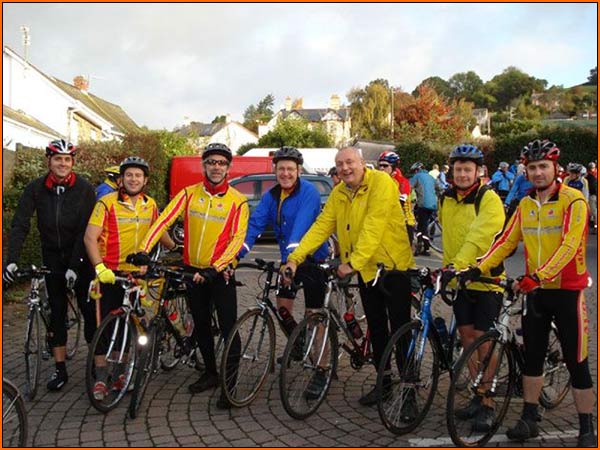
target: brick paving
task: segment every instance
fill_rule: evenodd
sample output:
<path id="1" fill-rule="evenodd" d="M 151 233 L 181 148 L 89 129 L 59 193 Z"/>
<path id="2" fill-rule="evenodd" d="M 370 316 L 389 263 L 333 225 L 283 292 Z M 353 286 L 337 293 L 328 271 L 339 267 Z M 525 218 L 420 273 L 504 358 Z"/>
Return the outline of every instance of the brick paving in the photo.
<path id="1" fill-rule="evenodd" d="M 434 402 L 427 417 L 415 432 L 402 436 L 396 436 L 387 431 L 381 423 L 375 407 L 361 407 L 356 400 L 374 384 L 375 372 L 370 366 L 357 371 L 351 368 L 347 356 L 340 358 L 339 380 L 333 382 L 326 400 L 314 415 L 303 421 L 294 420 L 286 414 L 279 397 L 277 373 L 271 374 L 256 400 L 248 407 L 223 411 L 216 408 L 217 390 L 191 396 L 186 387 L 198 377 L 198 371 L 183 365 L 170 372 L 159 372 L 151 381 L 138 417 L 132 420 L 127 417 L 128 396 L 116 409 L 105 415 L 92 408 L 84 391 L 84 369 L 87 348 L 82 344 L 75 358 L 68 362 L 69 381 L 61 392 L 47 392 L 44 385 L 54 368 L 50 361 L 43 361 L 40 389 L 34 401 L 26 402 L 29 422 L 29 445 L 37 447 L 203 447 L 369 447 L 452 446 L 446 427 L 445 408 L 448 374 L 442 375 Z M 3 304 L 3 376 L 10 378 L 22 389 L 24 384 L 24 365 L 22 350 L 26 309 L 24 304 Z M 545 412 L 541 436 L 525 445 L 542 447 L 555 446 L 573 447 L 576 441 L 578 421 L 570 394 L 556 410 Z M 590 317 L 590 361 L 593 377 L 597 381 L 597 290 L 595 286 L 586 292 Z M 256 274 L 246 270 L 238 272 L 238 278 L 246 284 L 239 288 L 239 315 L 253 303 L 257 291 Z M 511 424 L 520 412 L 522 400 L 514 398 L 504 424 Z M 505 440 L 504 425 L 488 446 L 515 446 Z M 590 271 L 597 272 L 596 242 L 592 242 L 588 258 Z M 254 255 L 274 259 L 273 246 L 261 245 Z M 276 355 L 283 353 L 284 339 L 278 329 Z M 440 265 L 434 258 L 422 258 L 418 264 Z M 300 306 L 294 313 L 298 319 L 304 310 Z"/>

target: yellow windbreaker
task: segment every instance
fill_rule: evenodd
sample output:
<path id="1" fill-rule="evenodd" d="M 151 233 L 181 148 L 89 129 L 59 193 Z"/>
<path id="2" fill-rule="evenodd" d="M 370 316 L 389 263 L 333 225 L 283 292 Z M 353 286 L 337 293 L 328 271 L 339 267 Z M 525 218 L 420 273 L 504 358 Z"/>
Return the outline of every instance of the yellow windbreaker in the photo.
<path id="1" fill-rule="evenodd" d="M 360 273 L 365 283 L 375 278 L 378 263 L 383 263 L 387 269 L 405 270 L 415 266 L 405 224 L 405 216 L 398 199 L 398 188 L 389 175 L 383 172 L 365 169 L 365 175 L 361 185 L 354 194 L 344 183 L 338 184 L 331 193 L 323 209 L 294 252 L 287 259 L 299 265 L 311 254 L 332 234 L 336 232 L 340 246 L 340 256 L 342 263 L 350 262 L 353 268 Z"/>
<path id="2" fill-rule="evenodd" d="M 164 231 L 175 222 L 180 215 L 184 213 L 184 251 L 183 255 L 185 264 L 199 268 L 213 267 L 218 271 L 224 270 L 230 263 L 235 265 L 235 258 L 242 246 L 246 235 L 249 213 L 246 197 L 230 186 L 223 193 L 212 195 L 206 190 L 203 184 L 199 183 L 195 185 L 184 188 L 173 198 L 147 233 L 139 250 L 149 252 L 157 242 Z"/>
<path id="3" fill-rule="evenodd" d="M 504 208 L 500 197 L 490 189 L 486 190 L 481 197 L 477 214 L 475 208 L 475 202 L 480 186 L 463 197 L 457 194 L 454 188 L 444 195 L 443 202 L 440 202 L 438 215 L 442 228 L 443 252 L 443 266 L 452 263 L 457 271 L 477 264 L 477 258 L 481 257 L 491 246 L 497 236 L 501 233 L 505 218 Z M 468 288 L 472 290 L 501 292 L 502 288 L 475 282 L 469 284 Z M 491 276 L 488 270 L 483 276 Z"/>

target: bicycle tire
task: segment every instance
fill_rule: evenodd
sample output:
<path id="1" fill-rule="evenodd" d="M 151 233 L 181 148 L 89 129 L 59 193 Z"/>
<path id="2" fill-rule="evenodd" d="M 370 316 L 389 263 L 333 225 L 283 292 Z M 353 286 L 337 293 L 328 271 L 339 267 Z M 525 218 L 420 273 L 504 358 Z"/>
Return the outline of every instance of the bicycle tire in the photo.
<path id="1" fill-rule="evenodd" d="M 289 338 L 282 358 L 279 382 L 280 396 L 285 410 L 293 418 L 302 420 L 314 414 L 326 398 L 333 376 L 336 371 L 338 358 L 338 341 L 334 323 L 327 314 L 319 312 L 306 317 L 296 326 Z M 318 367 L 323 386 L 317 393 L 313 392 L 309 394 L 308 388 L 317 372 Z M 320 342 L 317 336 L 319 332 L 318 330 L 323 330 L 325 340 Z M 325 355 L 324 362 L 319 358 Z M 327 347 L 329 350 L 327 357 L 326 353 Z"/>
<path id="2" fill-rule="evenodd" d="M 154 322 L 150 327 L 148 334 L 148 339 L 147 343 L 142 349 L 139 354 L 137 369 L 135 380 L 128 412 L 131 419 L 135 419 L 139 413 L 139 409 L 143 400 L 147 387 L 152 376 L 158 355 L 160 332 L 158 323 Z"/>
<path id="3" fill-rule="evenodd" d="M 543 375 L 544 379 L 544 383 L 540 397 L 540 404 L 546 409 L 551 409 L 555 408 L 563 401 L 570 389 L 571 383 L 570 375 L 563 357 L 562 350 L 555 325 L 550 328 L 549 343 L 544 364 L 544 370 Z"/>
<path id="4" fill-rule="evenodd" d="M 177 366 L 181 359 L 182 353 L 181 355 L 182 350 L 177 344 L 175 337 L 172 333 L 166 331 L 160 345 L 161 348 L 160 353 L 160 365 L 162 370 L 167 371 L 171 371 Z"/>
<path id="5" fill-rule="evenodd" d="M 3 420 L 2 443 L 2 448 L 13 447 L 25 447 L 27 442 L 28 427 L 27 414 L 24 401 L 17 387 L 3 378 L 2 387 L 3 407 L 2 416 Z"/>
<path id="6" fill-rule="evenodd" d="M 67 294 L 67 304 L 66 327 L 67 334 L 66 357 L 69 360 L 73 358 L 76 354 L 78 349 L 81 333 L 82 322 L 81 318 L 81 314 L 77 306 L 76 300 L 73 291 L 69 290 Z"/>
<path id="7" fill-rule="evenodd" d="M 222 391 L 230 403 L 236 407 L 242 407 L 248 405 L 255 399 L 273 367 L 275 350 L 275 326 L 272 318 L 268 311 L 257 308 L 247 311 L 237 320 L 225 344 L 221 364 L 220 380 Z M 240 341 L 240 349 L 237 353 L 232 349 L 237 337 Z M 226 366 L 237 365 L 237 369 L 233 371 Z"/>
<path id="8" fill-rule="evenodd" d="M 38 307 L 34 306 L 29 310 L 27 322 L 27 327 L 24 348 L 26 387 L 26 395 L 29 401 L 34 399 L 37 392 L 41 367 L 42 351 L 42 345 L 41 332 L 41 313 Z"/>
<path id="9" fill-rule="evenodd" d="M 105 317 L 94 334 L 87 357 L 85 378 L 86 382 L 86 392 L 91 405 L 97 410 L 103 413 L 107 413 L 116 407 L 122 400 L 126 394 L 132 380 L 136 359 L 137 331 L 135 324 L 123 313 L 119 314 L 110 314 Z M 105 352 L 106 373 L 109 378 L 105 380 L 97 379 L 96 357 Z M 104 381 L 110 388 L 105 398 L 101 400 L 94 398 L 94 388 L 97 381 Z M 117 377 L 124 374 L 124 383 L 117 383 Z M 97 352 L 98 346 L 106 346 L 106 351 Z"/>
<path id="10" fill-rule="evenodd" d="M 423 336 L 423 322 L 415 320 L 400 327 L 394 334 L 385 348 L 377 375 L 378 411 L 381 421 L 388 430 L 397 435 L 403 435 L 415 429 L 425 418 L 430 408 L 436 393 L 440 369 L 440 360 L 432 334 L 428 334 L 425 338 L 423 349 L 423 353 L 420 357 L 418 349 Z M 424 376 L 425 371 L 430 372 Z"/>
<path id="11" fill-rule="evenodd" d="M 463 447 L 482 447 L 493 437 L 502 423 L 509 406 L 515 383 L 515 374 L 514 361 L 509 346 L 500 341 L 500 333 L 496 330 L 492 330 L 475 340 L 473 344 L 464 350 L 456 366 L 453 380 L 448 391 L 446 417 L 448 431 L 454 444 Z M 490 362 L 494 357 L 497 362 L 496 367 L 492 369 L 494 373 L 493 381 L 486 382 L 495 386 L 495 391 L 485 390 L 485 396 L 495 401 L 494 415 L 488 429 L 475 429 L 472 419 L 473 415 L 467 415 L 464 410 L 470 403 L 479 386 L 490 366 Z M 483 350 L 484 356 L 480 361 L 478 355 L 480 346 L 489 345 L 488 351 Z"/>

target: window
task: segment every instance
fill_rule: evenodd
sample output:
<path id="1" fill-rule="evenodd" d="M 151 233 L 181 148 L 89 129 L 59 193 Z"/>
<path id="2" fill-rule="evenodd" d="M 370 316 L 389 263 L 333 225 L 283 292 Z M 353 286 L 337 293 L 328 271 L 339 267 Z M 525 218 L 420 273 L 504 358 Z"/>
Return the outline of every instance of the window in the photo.
<path id="1" fill-rule="evenodd" d="M 255 183 L 252 179 L 251 181 L 243 181 L 238 183 L 234 186 L 236 190 L 237 190 L 244 195 L 250 200 L 255 199 L 255 192 L 254 187 Z"/>

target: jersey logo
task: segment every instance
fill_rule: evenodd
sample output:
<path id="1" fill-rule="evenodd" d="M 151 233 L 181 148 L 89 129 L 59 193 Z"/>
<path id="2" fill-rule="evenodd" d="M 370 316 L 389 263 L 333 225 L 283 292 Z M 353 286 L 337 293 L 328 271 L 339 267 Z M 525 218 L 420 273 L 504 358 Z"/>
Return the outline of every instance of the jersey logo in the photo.
<path id="1" fill-rule="evenodd" d="M 556 212 L 552 209 L 548 210 L 548 215 L 549 217 L 553 217 L 555 213 Z"/>

